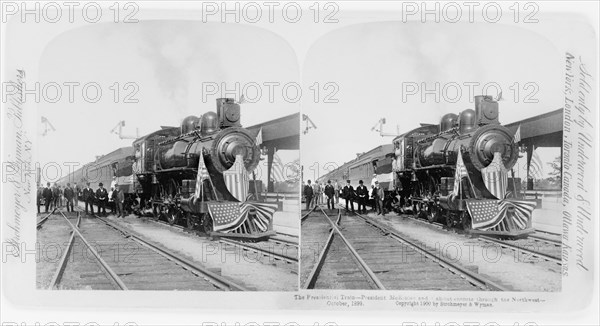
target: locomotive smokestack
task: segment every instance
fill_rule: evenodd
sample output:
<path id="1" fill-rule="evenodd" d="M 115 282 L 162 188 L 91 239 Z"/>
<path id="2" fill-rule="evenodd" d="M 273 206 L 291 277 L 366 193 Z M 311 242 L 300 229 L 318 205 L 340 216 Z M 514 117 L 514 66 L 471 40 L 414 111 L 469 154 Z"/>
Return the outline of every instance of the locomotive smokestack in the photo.
<path id="1" fill-rule="evenodd" d="M 498 102 L 494 101 L 492 97 L 487 95 L 474 96 L 475 106 L 475 117 L 477 125 L 495 124 L 499 124 L 498 117 Z"/>
<path id="2" fill-rule="evenodd" d="M 217 98 L 217 114 L 221 128 L 222 127 L 241 126 L 240 121 L 240 107 L 233 98 Z"/>

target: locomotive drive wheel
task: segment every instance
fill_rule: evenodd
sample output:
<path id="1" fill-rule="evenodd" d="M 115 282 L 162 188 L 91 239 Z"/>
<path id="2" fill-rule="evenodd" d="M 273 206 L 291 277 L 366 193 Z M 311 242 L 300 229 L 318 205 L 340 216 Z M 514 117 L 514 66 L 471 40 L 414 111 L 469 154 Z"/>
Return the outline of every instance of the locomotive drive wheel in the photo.
<path id="1" fill-rule="evenodd" d="M 204 214 L 203 218 L 202 219 L 202 226 L 205 233 L 208 233 L 213 231 L 213 227 L 212 220 L 209 214 Z"/>
<path id="2" fill-rule="evenodd" d="M 446 224 L 446 226 L 450 228 L 453 227 L 454 223 L 453 221 L 453 217 L 451 213 L 447 213 L 449 214 L 446 214 L 446 220 L 445 218 Z"/>
<path id="3" fill-rule="evenodd" d="M 427 216 L 427 220 L 431 223 L 437 222 L 440 214 L 438 207 L 430 206 L 429 209 Z"/>
<path id="4" fill-rule="evenodd" d="M 174 207 L 170 207 L 167 213 L 167 221 L 170 225 L 174 225 L 175 224 L 179 221 L 180 217 L 180 213 L 178 208 Z"/>
<path id="5" fill-rule="evenodd" d="M 157 221 L 160 219 L 161 212 L 160 207 L 159 205 L 154 204 L 153 207 L 152 211 L 153 217 L 154 220 Z"/>
<path id="6" fill-rule="evenodd" d="M 420 203 L 418 207 L 419 207 L 418 214 L 418 218 L 423 219 L 428 219 L 428 209 L 429 211 L 428 205 Z"/>
<path id="7" fill-rule="evenodd" d="M 472 229 L 471 220 L 471 218 L 468 212 L 467 211 L 463 211 L 461 215 L 461 222 L 463 230 L 465 230 L 467 231 Z"/>
<path id="8" fill-rule="evenodd" d="M 186 212 L 184 217 L 186 221 L 186 225 L 189 230 L 191 230 L 195 229 L 198 221 L 198 217 L 188 212 Z"/>

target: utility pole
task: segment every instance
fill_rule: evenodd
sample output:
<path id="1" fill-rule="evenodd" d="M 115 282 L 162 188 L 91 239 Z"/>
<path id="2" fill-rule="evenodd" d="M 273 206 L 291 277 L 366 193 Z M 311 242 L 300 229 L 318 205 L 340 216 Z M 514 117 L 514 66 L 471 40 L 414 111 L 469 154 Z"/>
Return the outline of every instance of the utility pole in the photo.
<path id="1" fill-rule="evenodd" d="M 56 131 L 56 129 L 54 127 L 46 117 L 42 116 L 41 118 L 41 122 L 44 128 L 44 130 L 42 134 L 42 136 L 46 136 L 47 135 L 49 131 Z"/>
<path id="2" fill-rule="evenodd" d="M 303 130 L 303 134 L 307 134 L 310 129 L 317 129 L 316 125 L 313 122 L 306 114 L 302 114 L 302 120 L 306 122 L 306 126 L 304 132 Z"/>
<path id="3" fill-rule="evenodd" d="M 119 122 L 110 132 L 118 135 L 120 139 L 135 139 L 139 138 L 139 128 L 136 128 L 136 134 L 135 136 L 127 135 L 123 135 L 122 129 L 125 125 L 125 121 L 123 120 L 121 121 L 119 121 Z"/>
<path id="4" fill-rule="evenodd" d="M 386 122 L 386 118 L 381 118 L 371 129 L 371 131 L 374 131 L 379 132 L 381 137 L 396 137 L 400 135 L 400 126 L 396 124 L 396 133 L 387 133 L 383 132 L 383 126 Z"/>

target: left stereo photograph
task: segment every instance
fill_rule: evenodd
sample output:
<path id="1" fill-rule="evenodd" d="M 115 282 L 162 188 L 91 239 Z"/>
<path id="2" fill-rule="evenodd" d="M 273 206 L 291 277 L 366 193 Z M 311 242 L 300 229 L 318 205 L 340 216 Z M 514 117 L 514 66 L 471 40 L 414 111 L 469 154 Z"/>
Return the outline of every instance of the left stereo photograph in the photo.
<path id="1" fill-rule="evenodd" d="M 35 69 L 15 69 L 10 80 L 41 90 L 34 103 L 25 103 L 37 113 L 37 133 L 32 142 L 39 162 L 36 166 L 37 243 L 42 254 L 36 261 L 36 288 L 52 290 L 163 290 L 192 291 L 297 291 L 298 271 L 300 192 L 299 104 L 267 95 L 265 85 L 298 84 L 300 76 L 296 55 L 283 40 L 271 32 L 251 26 L 216 24 L 177 20 L 155 20 L 126 25 L 109 23 L 70 29 L 55 36 L 47 44 Z"/>

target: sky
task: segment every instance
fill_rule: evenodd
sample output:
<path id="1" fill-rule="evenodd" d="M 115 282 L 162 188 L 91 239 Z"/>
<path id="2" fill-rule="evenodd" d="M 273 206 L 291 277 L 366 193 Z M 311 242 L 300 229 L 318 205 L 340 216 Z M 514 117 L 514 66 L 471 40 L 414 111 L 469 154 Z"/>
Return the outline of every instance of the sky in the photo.
<path id="1" fill-rule="evenodd" d="M 63 95 L 57 103 L 42 102 L 38 106 L 38 114 L 47 118 L 56 130 L 39 137 L 41 162 L 76 162 L 84 164 L 94 160 L 96 156 L 106 154 L 120 147 L 131 146 L 133 139 L 121 139 L 109 131 L 124 119 L 123 135 L 134 136 L 138 128 L 140 137 L 164 126 L 179 126 L 182 119 L 189 115 L 199 115 L 208 111 L 216 111 L 216 99 L 223 96 L 238 98 L 246 86 L 248 100 L 257 102 L 241 104 L 241 121 L 244 126 L 249 126 L 291 114 L 299 111 L 299 103 L 292 103 L 276 96 L 270 101 L 265 82 L 299 83 L 300 74 L 298 61 L 294 52 L 286 41 L 272 32 L 250 26 L 166 20 L 168 21 L 143 21 L 137 24 L 101 24 L 81 28 L 61 34 L 47 46 L 40 60 L 40 84 L 76 82 L 74 101 L 70 103 L 66 92 L 68 88 L 62 85 Z M 97 83 L 102 90 L 102 95 L 97 103 L 88 103 L 81 94 L 84 84 Z M 284 163 L 293 161 L 299 157 L 298 150 L 279 153 Z M 95 87 L 89 87 L 89 100 L 95 97 Z M 259 85 L 262 96 L 258 97 L 257 88 L 244 85 Z M 138 103 L 125 103 L 129 95 L 129 101 L 138 99 Z"/>
<path id="2" fill-rule="evenodd" d="M 333 81 L 338 87 L 334 96 L 338 103 L 304 101 L 302 109 L 318 127 L 302 137 L 302 148 L 312 149 L 301 153 L 303 166 L 313 166 L 311 178 L 327 173 L 326 165 L 333 163 L 339 165 L 353 159 L 356 155 L 392 141 L 393 137 L 383 137 L 370 129 L 382 118 L 386 118 L 384 132 L 392 133 L 399 129 L 401 133 L 418 127 L 420 123 L 438 124 L 441 116 L 447 113 L 458 113 L 464 109 L 475 108 L 469 93 L 471 84 L 474 95 L 481 95 L 488 84 L 487 93 L 495 98 L 499 95 L 494 85 L 499 85 L 502 91 L 499 118 L 502 125 L 561 108 L 563 61 L 562 54 L 546 39 L 532 32 L 514 26 L 483 24 L 475 28 L 468 24 L 439 24 L 429 25 L 394 22 L 376 22 L 356 25 L 335 30 L 325 35 L 312 45 L 303 64 L 303 82 L 307 85 L 316 81 L 322 84 Z M 541 160 L 550 162 L 560 153 L 559 149 L 540 150 Z M 421 90 L 426 89 L 435 90 L 435 84 L 439 82 L 439 101 Z M 416 85 L 416 95 L 409 93 L 411 85 Z"/>
<path id="3" fill-rule="evenodd" d="M 382 137 L 371 129 L 380 118 L 386 118 L 385 132 L 408 131 L 423 123 L 437 123 L 443 114 L 473 108 L 472 95 L 498 95 L 496 84 L 503 90 L 503 99 L 500 103 L 500 122 L 505 124 L 561 108 L 563 56 L 545 37 L 517 26 L 486 24 L 432 24 L 386 22 L 362 23 L 333 29 L 313 39 L 288 39 L 262 28 L 246 25 L 202 23 L 191 21 L 143 21 L 137 24 L 100 24 L 83 27 L 63 33 L 46 46 L 40 61 L 39 75 L 41 84 L 78 82 L 73 103 L 69 103 L 66 93 L 57 103 L 42 102 L 38 107 L 38 114 L 48 119 L 57 130 L 39 138 L 41 162 L 76 162 L 84 164 L 118 148 L 131 145 L 132 139 L 121 139 L 109 132 L 123 119 L 126 124 L 122 132 L 128 136 L 148 134 L 163 126 L 178 126 L 184 117 L 215 110 L 215 99 L 226 95 L 238 98 L 243 91 L 248 98 L 257 98 L 256 88 L 246 85 L 259 85 L 261 96 L 257 102 L 242 104 L 242 124 L 248 126 L 301 111 L 318 126 L 302 136 L 301 159 L 306 171 L 312 166 L 313 179 L 327 172 L 324 168 L 342 164 L 360 153 L 391 142 L 392 137 Z M 293 103 L 281 97 L 281 86 L 277 86 L 273 100 L 269 99 L 267 83 L 289 84 L 301 83 L 304 93 L 300 102 Z M 90 104 L 82 98 L 81 91 L 84 84 L 96 82 L 103 91 L 100 101 Z M 543 162 L 550 162 L 558 154 L 552 150 L 539 150 Z M 280 152 L 284 164 L 298 158 L 298 152 Z M 439 100 L 431 94 L 422 99 L 425 89 L 434 89 L 438 85 Z M 416 94 L 410 94 L 407 87 L 417 87 Z M 207 87 L 213 87 L 217 94 L 207 93 Z M 125 103 L 128 96 L 137 103 Z M 115 85 L 119 91 L 115 98 Z"/>

